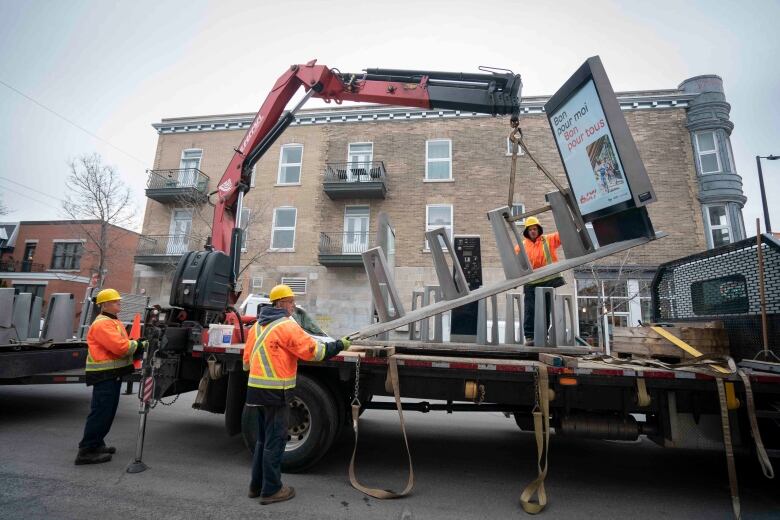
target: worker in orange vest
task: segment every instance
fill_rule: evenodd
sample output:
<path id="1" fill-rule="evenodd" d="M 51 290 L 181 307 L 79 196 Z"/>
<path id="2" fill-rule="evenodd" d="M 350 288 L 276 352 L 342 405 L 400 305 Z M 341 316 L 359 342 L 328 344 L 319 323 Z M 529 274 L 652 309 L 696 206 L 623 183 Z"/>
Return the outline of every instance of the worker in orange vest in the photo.
<path id="1" fill-rule="evenodd" d="M 88 353 L 85 370 L 87 386 L 93 386 L 93 390 L 90 413 L 87 418 L 77 457 L 75 461 L 76 465 L 101 463 L 110 461 L 115 448 L 106 445 L 104 440 L 112 425 L 118 406 L 122 377 L 133 372 L 132 357 L 138 347 L 145 348 L 147 341 L 129 340 L 124 324 L 116 317 L 121 309 L 121 297 L 117 290 L 111 289 L 100 290 L 93 302 L 100 306 L 101 312 L 95 319 L 89 329 L 87 336 Z"/>
<path id="2" fill-rule="evenodd" d="M 525 219 L 523 246 L 533 269 L 537 269 L 558 261 L 556 250 L 562 245 L 558 232 L 550 233 L 545 235 L 539 220 L 532 216 Z M 524 285 L 524 332 L 526 345 L 532 346 L 534 342 L 535 292 L 536 287 L 560 287 L 566 283 L 561 275 L 553 275 Z M 546 302 L 548 321 L 551 314 L 551 302 Z M 519 245 L 515 245 L 515 253 L 519 255 Z"/>
<path id="3" fill-rule="evenodd" d="M 254 452 L 251 481 L 248 497 L 253 498 L 260 496 L 263 505 L 289 500 L 295 496 L 294 488 L 281 483 L 281 464 L 288 436 L 289 403 L 296 385 L 297 361 L 322 361 L 338 354 L 342 349 L 349 348 L 351 342 L 346 338 L 322 344 L 310 336 L 291 318 L 296 308 L 294 294 L 288 285 L 276 285 L 268 295 L 272 305 L 263 307 L 256 322 L 247 335 L 243 357 L 244 369 L 249 371 L 246 406 L 258 407 L 258 434 Z"/>

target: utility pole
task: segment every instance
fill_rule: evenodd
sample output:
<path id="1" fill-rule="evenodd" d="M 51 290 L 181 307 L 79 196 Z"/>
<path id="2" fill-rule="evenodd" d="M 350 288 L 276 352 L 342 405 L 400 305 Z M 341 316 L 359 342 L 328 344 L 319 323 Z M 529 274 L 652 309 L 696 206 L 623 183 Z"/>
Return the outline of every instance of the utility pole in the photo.
<path id="1" fill-rule="evenodd" d="M 761 164 L 761 159 L 774 160 L 780 159 L 780 156 L 771 155 L 764 157 L 760 156 L 756 156 L 756 159 L 758 174 L 763 210 L 765 227 L 767 233 L 771 233 L 771 227 L 766 196 L 764 183 Z"/>

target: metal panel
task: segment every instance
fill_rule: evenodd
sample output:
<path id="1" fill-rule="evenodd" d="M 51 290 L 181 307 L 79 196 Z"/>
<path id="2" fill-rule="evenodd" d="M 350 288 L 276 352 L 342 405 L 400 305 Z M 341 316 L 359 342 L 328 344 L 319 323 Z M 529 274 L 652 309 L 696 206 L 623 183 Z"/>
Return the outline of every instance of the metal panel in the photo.
<path id="1" fill-rule="evenodd" d="M 499 344 L 497 295 L 492 295 L 485 299 L 479 300 L 478 307 L 477 334 L 476 344 L 486 345 L 488 344 L 495 345 Z M 490 317 L 492 321 L 490 329 L 491 333 L 489 340 L 487 335 L 488 307 L 488 301 L 490 304 Z"/>
<path id="2" fill-rule="evenodd" d="M 64 341 L 73 337 L 73 324 L 75 316 L 75 303 L 73 294 L 67 293 L 53 293 L 48 306 L 42 336 L 43 341 Z"/>
<path id="3" fill-rule="evenodd" d="M 445 300 L 451 300 L 465 295 L 469 293 L 468 286 L 463 272 L 454 250 L 453 246 L 446 232 L 445 228 L 437 228 L 426 233 L 434 264 L 442 295 Z M 451 265 L 447 262 L 443 248 L 446 248 L 446 254 L 450 257 Z"/>
<path id="4" fill-rule="evenodd" d="M 524 309 L 523 293 L 506 293 L 505 328 L 504 343 L 509 344 L 519 344 L 523 343 L 524 335 L 523 331 Z M 519 322 L 518 335 L 515 334 L 515 322 Z"/>
<path id="5" fill-rule="evenodd" d="M 29 329 L 30 315 L 32 300 L 32 293 L 20 293 L 14 297 L 13 317 L 13 321 L 12 325 L 16 332 L 17 338 L 18 340 L 22 341 L 26 340 Z"/>
<path id="6" fill-rule="evenodd" d="M 400 299 L 394 282 L 390 276 L 384 254 L 380 247 L 376 247 L 362 253 L 363 262 L 367 273 L 374 303 L 380 322 L 385 322 L 402 318 L 405 314 L 404 308 Z"/>
<path id="7" fill-rule="evenodd" d="M 34 296 L 32 301 L 30 315 L 29 327 L 28 329 L 27 338 L 33 340 L 38 340 L 40 335 L 42 312 L 42 298 L 38 296 Z"/>
<path id="8" fill-rule="evenodd" d="M 12 325 L 14 293 L 14 288 L 0 288 L 0 327 L 11 327 Z"/>
<path id="9" fill-rule="evenodd" d="M 530 274 L 532 269 L 523 245 L 522 239 L 514 223 L 509 222 L 505 219 L 511 215 L 511 210 L 507 205 L 488 212 L 487 216 L 493 230 L 499 255 L 505 275 L 507 280 L 518 278 Z M 510 236 L 510 229 L 513 234 Z"/>
<path id="10" fill-rule="evenodd" d="M 567 202 L 567 198 L 570 198 L 569 194 L 565 194 L 558 191 L 554 191 L 546 194 L 546 199 L 551 207 L 556 226 L 566 258 L 575 258 L 593 252 L 594 248 L 584 222 L 575 205 L 571 205 Z"/>

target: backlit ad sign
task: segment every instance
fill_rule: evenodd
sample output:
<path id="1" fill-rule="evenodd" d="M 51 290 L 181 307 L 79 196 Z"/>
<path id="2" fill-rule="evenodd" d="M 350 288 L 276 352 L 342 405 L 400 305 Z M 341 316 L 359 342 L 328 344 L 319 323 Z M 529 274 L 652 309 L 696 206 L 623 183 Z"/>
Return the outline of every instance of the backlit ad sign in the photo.
<path id="1" fill-rule="evenodd" d="M 655 196 L 620 107 L 599 58 L 595 57 L 588 59 L 550 100 L 544 107 L 576 202 L 584 220 L 588 221 L 631 208 L 642 206 L 655 200 Z"/>

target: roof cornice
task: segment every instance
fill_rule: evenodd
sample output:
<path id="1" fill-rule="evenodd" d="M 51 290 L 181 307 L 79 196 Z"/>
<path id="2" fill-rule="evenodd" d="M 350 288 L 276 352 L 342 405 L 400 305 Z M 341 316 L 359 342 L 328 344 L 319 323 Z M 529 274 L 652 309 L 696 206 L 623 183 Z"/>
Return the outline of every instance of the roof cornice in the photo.
<path id="1" fill-rule="evenodd" d="M 291 126 L 305 126 L 319 124 L 328 124 L 410 120 L 489 117 L 488 115 L 456 110 L 428 110 L 382 105 L 356 105 L 348 107 L 320 108 L 305 109 L 298 112 Z M 160 134 L 238 130 L 247 130 L 256 113 L 244 113 L 204 116 L 199 116 L 162 119 L 160 123 L 151 124 Z M 655 90 L 617 93 L 617 97 L 622 110 L 636 110 L 682 108 L 687 108 L 690 101 L 695 98 L 696 94 L 685 93 L 679 90 Z M 521 114 L 544 114 L 544 104 L 549 100 L 549 96 L 533 96 L 524 98 L 521 103 Z"/>

